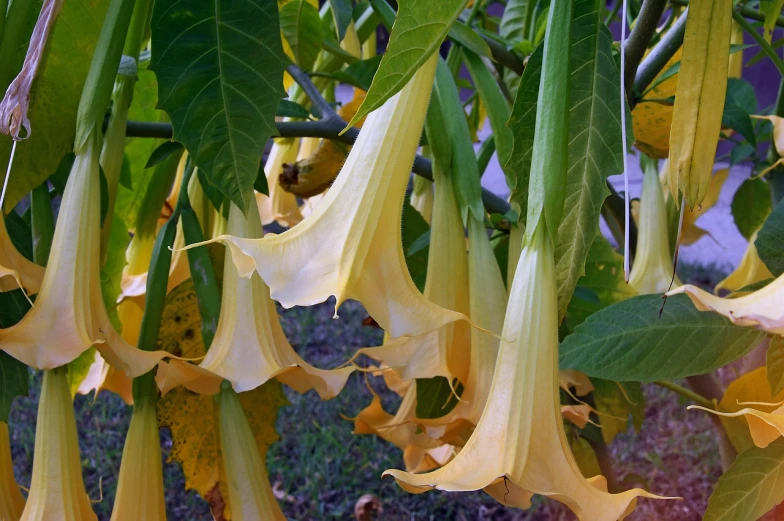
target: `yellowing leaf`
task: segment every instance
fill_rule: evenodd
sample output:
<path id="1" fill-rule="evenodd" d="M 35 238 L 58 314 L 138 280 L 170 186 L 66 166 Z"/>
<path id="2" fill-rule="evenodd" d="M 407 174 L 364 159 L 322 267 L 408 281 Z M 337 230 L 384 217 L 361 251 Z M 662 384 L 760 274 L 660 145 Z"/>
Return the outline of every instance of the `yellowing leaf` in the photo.
<path id="1" fill-rule="evenodd" d="M 732 13 L 732 0 L 697 0 L 690 3 L 684 38 L 680 80 L 677 85 L 670 139 L 669 167 L 670 179 L 669 185 L 677 204 L 680 204 L 679 191 L 684 195 L 686 206 L 692 208 L 701 203 L 705 196 L 709 185 L 720 132 L 727 85 Z"/>
<path id="2" fill-rule="evenodd" d="M 225 519 L 231 519 L 228 509 L 228 495 L 226 491 L 219 451 L 218 426 L 218 415 L 213 397 L 195 394 L 182 388 L 177 388 L 161 399 L 158 405 L 158 419 L 160 427 L 168 427 L 172 434 L 172 450 L 170 459 L 181 463 L 185 476 L 185 489 L 194 489 L 216 509 L 227 508 L 222 513 Z M 192 281 L 187 281 L 169 293 L 163 315 L 159 342 L 161 347 L 172 353 L 178 353 L 190 358 L 205 355 L 201 338 L 200 317 Z M 278 382 L 269 382 L 255 390 L 240 394 L 240 399 L 253 432 L 262 458 L 268 447 L 279 438 L 274 428 L 278 408 L 287 403 Z M 222 512 L 213 510 L 214 516 Z"/>
<path id="3" fill-rule="evenodd" d="M 673 106 L 668 103 L 648 100 L 663 100 L 674 96 L 680 75 L 676 73 L 652 88 L 642 101 L 637 104 L 632 112 L 632 121 L 636 147 L 649 156 L 660 158 L 666 158 L 669 154 L 670 129 L 672 122 Z M 681 60 L 682 50 L 678 50 L 662 69 L 663 73 Z"/>

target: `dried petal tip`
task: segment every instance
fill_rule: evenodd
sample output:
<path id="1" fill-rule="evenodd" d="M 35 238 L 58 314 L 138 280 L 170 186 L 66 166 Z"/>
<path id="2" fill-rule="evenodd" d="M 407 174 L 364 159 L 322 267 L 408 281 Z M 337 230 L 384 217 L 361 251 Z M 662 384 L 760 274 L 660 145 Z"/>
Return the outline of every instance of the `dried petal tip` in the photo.
<path id="1" fill-rule="evenodd" d="M 161 454 L 155 399 L 141 399 L 135 404 L 124 448 L 116 494 L 112 512 L 111 521 L 134 521 L 138 520 L 155 521 L 166 521 Z"/>
<path id="2" fill-rule="evenodd" d="M 543 225 L 540 225 L 522 252 L 511 289 L 496 366 L 486 407 L 473 434 L 463 449 L 444 467 L 428 474 L 412 474 L 395 470 L 387 470 L 407 492 L 419 493 L 436 488 L 449 491 L 468 491 L 482 489 L 504 504 L 520 508 L 529 508 L 533 494 L 546 495 L 567 505 L 581 521 L 615 521 L 624 518 L 633 510 L 638 496 L 655 497 L 640 489 L 634 489 L 618 494 L 609 494 L 602 476 L 587 480 L 583 477 L 569 448 L 561 418 L 558 390 L 558 321 L 553 247 Z"/>
<path id="3" fill-rule="evenodd" d="M 221 450 L 232 517 L 235 521 L 287 521 L 277 502 L 267 475 L 265 457 L 260 452 L 237 394 L 232 389 L 225 389 L 220 392 L 218 400 L 220 415 L 219 423 Z"/>
<path id="4" fill-rule="evenodd" d="M 28 498 L 20 521 L 88 521 L 97 520 L 84 487 L 76 424 L 68 382 L 66 368 L 60 368 L 44 372 L 43 383 L 40 398 L 37 419 L 32 477 Z"/>
<path id="5" fill-rule="evenodd" d="M 39 66 L 42 60 L 48 37 L 62 6 L 63 0 L 45 0 L 31 37 L 29 47 L 21 70 L 17 77 L 11 82 L 0 105 L 0 132 L 11 135 L 14 140 L 20 140 L 19 133 L 21 128 L 26 129 L 24 138 L 29 137 L 31 131 L 30 122 L 27 114 L 31 88 Z"/>

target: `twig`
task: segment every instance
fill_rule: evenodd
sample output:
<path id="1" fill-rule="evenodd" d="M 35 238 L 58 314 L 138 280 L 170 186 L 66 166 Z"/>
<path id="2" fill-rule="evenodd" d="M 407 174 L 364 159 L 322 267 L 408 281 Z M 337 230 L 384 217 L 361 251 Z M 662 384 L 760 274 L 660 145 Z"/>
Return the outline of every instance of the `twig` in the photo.
<path id="1" fill-rule="evenodd" d="M 628 100 L 632 109 L 638 101 L 636 96 L 645 91 L 646 89 L 663 69 L 668 62 L 682 46 L 684 36 L 687 17 L 688 12 L 684 11 L 680 17 L 660 41 L 642 61 L 636 71 L 633 87 L 635 94 L 634 99 Z"/>
<path id="2" fill-rule="evenodd" d="M 711 410 L 715 409 L 715 404 L 702 395 L 675 383 L 667 381 L 655 381 L 656 385 L 658 385 L 702 406 Z"/>
<path id="3" fill-rule="evenodd" d="M 639 65 L 644 56 L 652 37 L 655 33 L 659 22 L 667 4 L 667 0 L 645 0 L 628 39 L 625 44 L 625 60 L 626 62 L 625 73 L 627 96 L 633 96 L 633 89 L 635 76 Z M 621 22 L 626 23 L 625 19 Z"/>
<path id="4" fill-rule="evenodd" d="M 316 117 L 328 120 L 339 117 L 332 107 L 321 94 L 318 89 L 313 83 L 308 75 L 295 65 L 291 65 L 287 67 L 287 71 L 292 77 L 312 102 L 311 110 Z"/>

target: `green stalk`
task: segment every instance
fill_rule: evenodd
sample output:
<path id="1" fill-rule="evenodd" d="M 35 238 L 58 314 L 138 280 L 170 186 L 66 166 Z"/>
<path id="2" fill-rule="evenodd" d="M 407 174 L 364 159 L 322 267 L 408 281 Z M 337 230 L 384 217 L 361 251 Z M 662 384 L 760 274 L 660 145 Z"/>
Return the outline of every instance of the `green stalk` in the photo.
<path id="1" fill-rule="evenodd" d="M 54 231 L 54 220 L 50 194 L 46 181 L 31 191 L 31 220 L 33 251 L 33 258 L 34 262 L 42 266 L 46 266 L 49 257 Z"/>
<path id="2" fill-rule="evenodd" d="M 91 133 L 100 127 L 112 94 L 112 87 L 121 59 L 123 47 L 134 8 L 134 0 L 111 0 L 99 37 L 97 46 L 92 58 L 90 66 L 84 86 L 77 114 L 76 133 L 74 144 L 74 151 L 77 155 L 82 149 Z"/>
<path id="3" fill-rule="evenodd" d="M 784 77 L 784 63 L 775 50 L 751 24 L 746 19 L 742 14 L 735 10 L 733 10 L 732 15 L 735 22 L 742 27 L 745 32 L 751 36 L 760 47 L 763 52 L 768 56 L 783 77 Z"/>
<path id="4" fill-rule="evenodd" d="M 656 381 L 655 383 L 660 386 L 684 397 L 685 398 L 711 410 L 715 410 L 715 406 L 713 402 L 702 396 L 684 387 L 669 381 Z"/>

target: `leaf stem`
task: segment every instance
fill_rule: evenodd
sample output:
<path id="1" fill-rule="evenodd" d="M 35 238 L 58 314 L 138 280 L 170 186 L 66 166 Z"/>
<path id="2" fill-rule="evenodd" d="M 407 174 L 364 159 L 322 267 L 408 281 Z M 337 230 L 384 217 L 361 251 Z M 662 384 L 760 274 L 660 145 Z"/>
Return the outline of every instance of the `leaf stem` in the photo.
<path id="1" fill-rule="evenodd" d="M 775 50 L 751 24 L 739 11 L 733 10 L 732 16 L 735 22 L 744 29 L 744 31 L 750 35 L 760 47 L 763 52 L 768 56 L 779 71 L 783 78 L 784 76 L 784 62 L 781 57 L 777 54 Z"/>
<path id="2" fill-rule="evenodd" d="M 668 381 L 656 381 L 655 384 L 660 386 L 682 396 L 687 399 L 692 401 L 706 408 L 713 410 L 715 409 L 715 404 L 703 396 L 678 384 Z"/>

